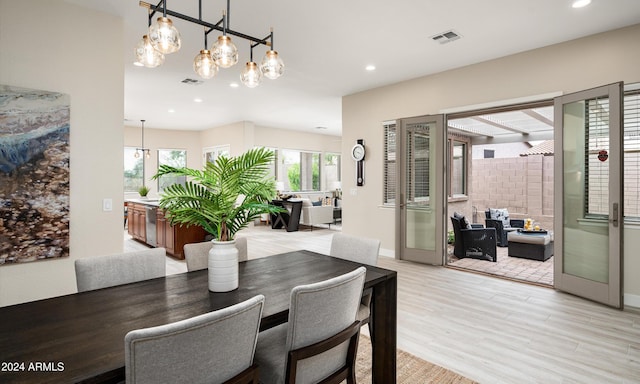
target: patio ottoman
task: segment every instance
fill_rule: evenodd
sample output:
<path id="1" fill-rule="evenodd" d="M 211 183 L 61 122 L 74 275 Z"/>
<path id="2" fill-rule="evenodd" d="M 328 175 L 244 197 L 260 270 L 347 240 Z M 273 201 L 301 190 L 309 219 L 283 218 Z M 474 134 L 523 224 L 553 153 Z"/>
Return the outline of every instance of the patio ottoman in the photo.
<path id="1" fill-rule="evenodd" d="M 541 261 L 545 261 L 553 255 L 553 233 L 528 233 L 517 231 L 519 232 L 510 232 L 507 234 L 508 242 L 508 256 Z"/>

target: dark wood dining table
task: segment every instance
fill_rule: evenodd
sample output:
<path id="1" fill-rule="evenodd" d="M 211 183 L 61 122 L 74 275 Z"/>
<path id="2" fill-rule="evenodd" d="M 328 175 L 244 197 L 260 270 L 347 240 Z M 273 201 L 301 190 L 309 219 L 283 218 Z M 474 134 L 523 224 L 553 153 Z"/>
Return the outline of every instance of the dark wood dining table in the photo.
<path id="1" fill-rule="evenodd" d="M 352 271 L 360 264 L 308 251 L 301 250 L 255 259 L 239 264 L 239 288 L 231 292 L 215 293 L 208 290 L 208 270 L 185 273 L 129 284 L 4 307 L 0 307 L 0 383 L 110 383 L 124 380 L 124 335 L 131 330 L 174 322 L 232 305 L 259 294 L 266 296 L 260 330 L 266 329 L 287 322 L 291 288 L 300 285 L 320 281 Z M 365 289 L 372 288 L 372 377 L 373 383 L 396 383 L 397 275 L 395 271 L 367 266 Z"/>

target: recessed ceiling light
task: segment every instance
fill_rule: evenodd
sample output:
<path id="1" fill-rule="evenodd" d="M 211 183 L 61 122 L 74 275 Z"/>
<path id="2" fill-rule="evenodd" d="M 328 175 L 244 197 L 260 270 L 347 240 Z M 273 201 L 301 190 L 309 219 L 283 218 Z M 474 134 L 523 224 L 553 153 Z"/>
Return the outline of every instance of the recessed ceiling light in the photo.
<path id="1" fill-rule="evenodd" d="M 575 8 L 581 8 L 586 6 L 590 4 L 591 2 L 591 0 L 574 0 L 572 4 L 572 7 Z"/>
<path id="2" fill-rule="evenodd" d="M 203 100 L 204 99 L 198 98 L 194 98 L 194 99 L 193 101 L 197 103 L 201 103 Z"/>
<path id="3" fill-rule="evenodd" d="M 377 68 L 373 65 L 368 65 L 364 68 L 368 71 L 373 71 Z"/>
<path id="4" fill-rule="evenodd" d="M 168 112 L 171 113 L 175 113 L 175 110 L 173 109 L 169 109 Z"/>
<path id="5" fill-rule="evenodd" d="M 315 128 L 319 130 L 325 130 L 328 128 L 324 126 L 316 126 Z"/>
<path id="6" fill-rule="evenodd" d="M 235 88 L 239 87 L 239 84 L 235 82 L 231 83 L 230 82 L 230 87 Z"/>

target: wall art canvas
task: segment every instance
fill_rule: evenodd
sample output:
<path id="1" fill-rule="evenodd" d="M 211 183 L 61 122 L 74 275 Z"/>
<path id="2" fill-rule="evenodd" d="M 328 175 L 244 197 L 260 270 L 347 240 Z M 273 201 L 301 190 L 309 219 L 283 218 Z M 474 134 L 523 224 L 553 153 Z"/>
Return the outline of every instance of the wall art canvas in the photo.
<path id="1" fill-rule="evenodd" d="M 69 140 L 70 116 L 69 95 L 60 93 L 0 85 L 0 266 L 69 256 Z"/>

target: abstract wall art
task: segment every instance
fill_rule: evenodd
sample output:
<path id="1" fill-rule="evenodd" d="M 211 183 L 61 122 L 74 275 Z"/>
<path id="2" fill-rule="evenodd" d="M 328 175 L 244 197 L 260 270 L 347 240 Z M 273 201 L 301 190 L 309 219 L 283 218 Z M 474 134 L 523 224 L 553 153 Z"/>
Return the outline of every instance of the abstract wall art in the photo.
<path id="1" fill-rule="evenodd" d="M 70 117 L 69 94 L 0 85 L 0 265 L 5 265 L 65 257 L 69 257 L 69 145 Z"/>

